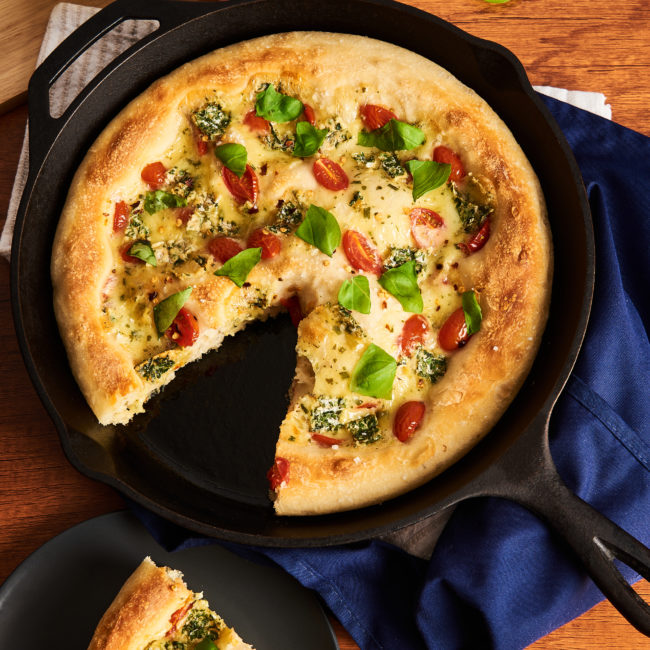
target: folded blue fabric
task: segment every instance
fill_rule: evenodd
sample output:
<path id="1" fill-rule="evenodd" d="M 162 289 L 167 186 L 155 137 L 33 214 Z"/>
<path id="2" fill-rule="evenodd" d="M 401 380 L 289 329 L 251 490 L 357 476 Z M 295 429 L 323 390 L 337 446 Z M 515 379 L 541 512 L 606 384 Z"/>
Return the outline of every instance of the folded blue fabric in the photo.
<path id="1" fill-rule="evenodd" d="M 429 562 L 413 557 L 393 546 L 377 541 L 324 549 L 245 549 L 228 545 L 241 553 L 252 553 L 274 560 L 306 586 L 317 591 L 362 649 L 478 648 L 519 649 L 587 610 L 604 597 L 566 549 L 538 519 L 515 503 L 485 497 L 465 502 L 456 508 Z M 579 360 L 551 418 L 551 452 L 563 479 L 574 492 L 648 546 L 650 542 L 650 348 L 649 340 L 650 216 L 646 202 L 650 192 L 650 139 L 602 118 L 550 98 L 543 98 L 564 132 L 580 166 L 588 192 L 595 227 L 597 272 L 592 316 Z M 135 510 L 156 538 L 169 549 L 211 542 L 179 529 L 136 506 Z M 629 582 L 638 578 L 630 569 L 622 570 Z"/>

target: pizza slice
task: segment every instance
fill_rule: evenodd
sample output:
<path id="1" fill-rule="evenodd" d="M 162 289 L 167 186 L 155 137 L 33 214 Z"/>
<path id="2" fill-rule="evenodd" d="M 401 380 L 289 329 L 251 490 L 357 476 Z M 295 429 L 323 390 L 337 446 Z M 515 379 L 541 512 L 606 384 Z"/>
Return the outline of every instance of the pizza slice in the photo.
<path id="1" fill-rule="evenodd" d="M 185 584 L 181 572 L 165 567 L 159 567 L 147 556 L 125 583 L 99 622 L 89 646 L 89 650 L 252 650 L 252 646 L 245 643 L 233 629 L 228 627 L 221 617 L 210 609 L 208 603 L 201 594 L 190 591 Z"/>

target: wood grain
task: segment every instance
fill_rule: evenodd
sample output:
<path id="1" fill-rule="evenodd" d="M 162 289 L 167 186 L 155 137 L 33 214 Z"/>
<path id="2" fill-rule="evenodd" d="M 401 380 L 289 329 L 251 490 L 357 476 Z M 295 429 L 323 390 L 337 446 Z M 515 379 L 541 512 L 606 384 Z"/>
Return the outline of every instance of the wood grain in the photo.
<path id="1" fill-rule="evenodd" d="M 0 50 L 3 54 L 3 63 L 0 75 L 0 112 L 8 110 L 24 100 L 26 96 L 27 82 L 35 66 L 39 49 L 52 8 L 57 2 L 50 0 L 0 0 L 0 16 L 2 16 L 3 24 L 0 34 Z M 81 0 L 78 4 L 101 7 L 108 5 L 108 0 Z"/>
<path id="2" fill-rule="evenodd" d="M 410 3 L 449 21 L 479 37 L 499 42 L 519 56 L 532 83 L 604 92 L 613 108 L 614 120 L 650 136 L 650 121 L 647 71 L 650 65 L 650 3 L 644 0 L 512 0 L 506 5 L 489 5 L 481 0 L 419 0 Z M 0 345 L 2 377 L 0 388 L 0 582 L 33 551 L 56 534 L 91 517 L 123 508 L 123 499 L 110 488 L 81 476 L 66 460 L 54 428 L 37 397 L 24 368 L 13 327 L 7 324 Z M 52 1 L 0 0 L 0 11 L 4 21 L 0 36 L 5 65 L 0 72 L 0 102 L 19 102 L 35 60 Z M 591 648 L 637 650 L 650 648 L 650 641 L 632 628 L 606 601 L 530 646 L 536 650 L 565 649 L 586 650 Z M 27 115 L 24 104 L 0 116 L 0 224 L 4 221 Z M 0 319 L 10 324 L 9 264 L 0 259 Z M 332 620 L 342 650 L 351 650 L 358 647 L 336 620 Z M 636 585 L 643 598 L 650 601 L 650 585 L 643 581 Z M 103 0 L 82 0 L 82 4 L 97 6 L 107 3 Z"/>
<path id="3" fill-rule="evenodd" d="M 511 50 L 522 62 L 533 84 L 603 92 L 612 105 L 614 120 L 650 136 L 650 113 L 647 109 L 648 70 L 650 66 L 650 4 L 645 0 L 618 0 L 612 3 L 601 0 L 513 0 L 503 5 L 491 5 L 481 0 L 416 0 L 408 3 L 448 21 L 478 37 L 494 41 Z M 6 56 L 0 73 L 0 113 L 24 96 L 50 10 L 56 2 L 52 0 L 0 0 L 0 15 L 8 18 L 0 33 L 0 49 Z M 79 0 L 79 4 L 91 6 L 106 6 L 108 0 Z"/>

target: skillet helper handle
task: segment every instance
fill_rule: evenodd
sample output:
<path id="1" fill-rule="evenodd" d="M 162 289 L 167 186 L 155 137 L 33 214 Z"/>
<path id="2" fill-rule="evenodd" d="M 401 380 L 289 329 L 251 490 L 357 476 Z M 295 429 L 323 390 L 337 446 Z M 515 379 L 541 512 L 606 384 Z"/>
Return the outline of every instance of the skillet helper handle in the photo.
<path id="1" fill-rule="evenodd" d="M 34 72 L 28 85 L 28 99 L 30 122 L 30 166 L 33 170 L 42 163 L 62 126 L 66 123 L 74 112 L 80 100 L 102 81 L 104 75 L 100 72 L 70 105 L 60 117 L 54 118 L 50 113 L 50 88 L 63 73 L 89 48 L 118 25 L 125 20 L 155 20 L 159 22 L 159 28 L 142 40 L 170 30 L 186 21 L 188 16 L 198 15 L 206 12 L 205 5 L 201 8 L 201 3 L 191 3 L 160 0 L 116 0 L 79 26 L 74 32 L 61 42 Z M 133 47 L 139 47 L 138 42 L 119 56 L 125 56 Z"/>
<path id="2" fill-rule="evenodd" d="M 615 560 L 621 561 L 646 579 L 650 581 L 650 549 L 570 491 L 562 481 L 552 463 L 544 465 L 544 470 L 535 482 L 535 489 L 519 495 L 518 501 L 537 514 L 561 537 L 568 543 L 581 559 L 592 579 L 607 598 L 632 625 L 645 635 L 650 636 L 650 607 L 626 581 L 615 564 Z"/>

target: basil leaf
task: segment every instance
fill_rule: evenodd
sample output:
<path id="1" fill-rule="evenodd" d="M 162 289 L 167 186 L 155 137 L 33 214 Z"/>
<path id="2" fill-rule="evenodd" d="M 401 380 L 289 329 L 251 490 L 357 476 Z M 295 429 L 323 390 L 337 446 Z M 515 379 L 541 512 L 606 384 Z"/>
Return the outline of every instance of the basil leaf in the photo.
<path id="1" fill-rule="evenodd" d="M 407 123 L 392 119 L 382 127 L 371 132 L 363 131 L 359 133 L 357 143 L 362 146 L 375 147 L 383 151 L 409 150 L 421 145 L 425 142 L 425 134 L 418 128 Z"/>
<path id="2" fill-rule="evenodd" d="M 238 287 L 242 287 L 253 267 L 260 261 L 262 248 L 258 247 L 255 248 L 247 248 L 225 262 L 221 268 L 213 273 L 217 276 L 228 276 Z"/>
<path id="3" fill-rule="evenodd" d="M 467 326 L 467 331 L 469 335 L 472 335 L 479 331 L 482 323 L 482 311 L 476 297 L 475 291 L 467 291 L 462 294 L 462 305 L 465 317 L 465 321 Z"/>
<path id="4" fill-rule="evenodd" d="M 156 190 L 154 191 L 148 191 L 145 196 L 144 207 L 147 213 L 151 214 L 168 208 L 183 207 L 187 205 L 186 199 L 178 195 L 167 192 L 163 190 Z"/>
<path id="5" fill-rule="evenodd" d="M 293 156 L 298 157 L 307 157 L 316 153 L 322 144 L 328 133 L 328 129 L 317 129 L 306 121 L 301 121 L 296 124 L 296 134 L 295 143 L 293 151 Z"/>
<path id="6" fill-rule="evenodd" d="M 354 310 L 364 314 L 369 314 L 371 310 L 371 302 L 368 278 L 363 275 L 359 275 L 343 282 L 338 293 L 338 301 L 341 306 L 349 310 Z"/>
<path id="7" fill-rule="evenodd" d="M 298 117 L 303 112 L 303 104 L 299 100 L 276 91 L 273 84 L 269 84 L 262 92 L 258 93 L 256 103 L 256 114 L 270 121 L 282 123 L 290 121 Z"/>
<path id="8" fill-rule="evenodd" d="M 338 223 L 335 217 L 328 211 L 312 204 L 307 211 L 304 219 L 298 228 L 295 233 L 299 238 L 316 247 L 328 256 L 332 256 L 336 248 L 341 243 L 341 231 Z"/>
<path id="9" fill-rule="evenodd" d="M 241 178 L 245 172 L 247 161 L 247 153 L 246 149 L 243 145 L 236 143 L 227 143 L 215 147 L 215 154 L 223 163 L 227 168 Z"/>
<path id="10" fill-rule="evenodd" d="M 155 267 L 157 266 L 156 258 L 152 248 L 148 242 L 137 241 L 128 249 L 128 254 L 142 260 Z"/>
<path id="11" fill-rule="evenodd" d="M 196 645 L 194 650 L 219 650 L 218 647 L 209 637 L 205 637 L 198 645 Z"/>
<path id="12" fill-rule="evenodd" d="M 154 320 L 158 334 L 162 336 L 167 329 L 168 329 L 187 300 L 192 291 L 192 286 L 181 291 L 171 295 L 154 306 L 153 310 Z"/>
<path id="13" fill-rule="evenodd" d="M 396 372 L 397 364 L 396 360 L 381 348 L 371 343 L 353 369 L 350 385 L 352 391 L 362 395 L 385 399 L 390 399 L 392 395 L 392 388 Z"/>
<path id="14" fill-rule="evenodd" d="M 424 194 L 441 186 L 447 181 L 451 172 L 451 165 L 446 163 L 440 163 L 433 161 L 410 160 L 406 164 L 413 178 L 413 183 L 412 196 L 415 201 Z"/>
<path id="15" fill-rule="evenodd" d="M 378 281 L 381 286 L 398 300 L 405 311 L 413 313 L 421 313 L 423 309 L 423 302 L 420 290 L 417 281 L 415 268 L 416 262 L 413 259 L 397 267 L 385 271 Z"/>
<path id="16" fill-rule="evenodd" d="M 504 4 L 510 1 L 511 0 L 483 0 L 486 2 L 490 4 Z"/>

